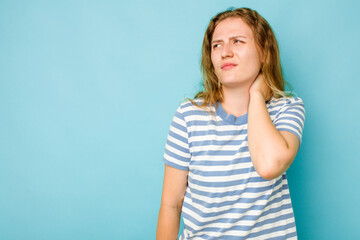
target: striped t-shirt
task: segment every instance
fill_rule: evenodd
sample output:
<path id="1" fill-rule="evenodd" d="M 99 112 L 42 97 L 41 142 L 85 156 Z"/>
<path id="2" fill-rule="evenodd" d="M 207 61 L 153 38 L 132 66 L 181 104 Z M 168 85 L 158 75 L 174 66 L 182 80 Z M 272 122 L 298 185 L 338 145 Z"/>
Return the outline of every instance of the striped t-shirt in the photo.
<path id="1" fill-rule="evenodd" d="M 263 179 L 255 170 L 250 157 L 247 138 L 247 114 L 237 117 L 226 112 L 219 102 L 217 106 L 210 106 L 206 109 L 212 114 L 188 101 L 181 104 L 177 110 L 171 124 L 165 148 L 164 159 L 165 164 L 175 168 L 188 171 L 188 183 L 182 209 L 184 228 L 179 240 L 193 239 L 297 239 L 296 227 L 286 174 L 271 180 Z M 279 131 L 288 131 L 294 134 L 301 140 L 305 117 L 303 101 L 297 97 L 283 97 L 278 99 L 271 99 L 266 105 L 273 123 Z M 196 99 L 196 103 L 201 103 L 201 99 Z"/>

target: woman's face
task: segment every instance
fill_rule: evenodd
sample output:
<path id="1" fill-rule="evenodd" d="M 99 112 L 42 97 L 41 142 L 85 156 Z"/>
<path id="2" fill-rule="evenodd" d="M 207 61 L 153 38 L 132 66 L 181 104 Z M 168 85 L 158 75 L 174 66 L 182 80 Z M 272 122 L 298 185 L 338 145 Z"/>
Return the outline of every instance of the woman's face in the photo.
<path id="1" fill-rule="evenodd" d="M 211 45 L 211 59 L 215 70 L 215 74 L 223 85 L 223 87 L 234 87 L 249 86 L 254 81 L 260 70 L 261 62 L 258 49 L 251 29 L 241 18 L 238 17 L 234 18 L 228 18 L 218 23 L 213 34 Z"/>

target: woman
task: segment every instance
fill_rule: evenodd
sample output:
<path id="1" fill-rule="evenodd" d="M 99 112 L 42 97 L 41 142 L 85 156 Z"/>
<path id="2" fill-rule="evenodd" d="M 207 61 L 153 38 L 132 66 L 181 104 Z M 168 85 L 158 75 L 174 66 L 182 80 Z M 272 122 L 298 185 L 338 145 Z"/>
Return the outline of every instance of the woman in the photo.
<path id="1" fill-rule="evenodd" d="M 210 22 L 204 37 L 201 64 L 203 74 L 204 90 L 198 93 L 193 100 L 186 101 L 179 106 L 171 124 L 164 155 L 165 168 L 163 192 L 157 230 L 157 239 L 176 239 L 179 229 L 180 215 L 182 214 L 185 227 L 180 239 L 297 239 L 295 221 L 285 171 L 289 168 L 300 146 L 305 115 L 303 103 L 300 98 L 285 94 L 277 42 L 269 24 L 256 11 L 246 8 L 240 8 L 219 13 Z"/>

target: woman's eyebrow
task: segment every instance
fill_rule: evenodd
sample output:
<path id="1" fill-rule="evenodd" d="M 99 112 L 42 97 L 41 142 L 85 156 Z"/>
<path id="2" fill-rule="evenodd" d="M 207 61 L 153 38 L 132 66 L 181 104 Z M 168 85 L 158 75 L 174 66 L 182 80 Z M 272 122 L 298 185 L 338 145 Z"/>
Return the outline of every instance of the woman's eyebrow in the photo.
<path id="1" fill-rule="evenodd" d="M 230 39 L 239 38 L 248 38 L 246 36 L 242 35 L 238 35 L 230 37 Z"/>
<path id="2" fill-rule="evenodd" d="M 214 40 L 211 42 L 212 44 L 216 43 L 223 42 L 223 40 Z"/>
<path id="3" fill-rule="evenodd" d="M 230 37 L 231 40 L 237 38 L 248 38 L 246 36 L 242 35 L 238 35 Z M 223 40 L 217 39 L 218 40 L 214 40 L 210 43 L 215 44 L 213 43 L 223 42 Z"/>

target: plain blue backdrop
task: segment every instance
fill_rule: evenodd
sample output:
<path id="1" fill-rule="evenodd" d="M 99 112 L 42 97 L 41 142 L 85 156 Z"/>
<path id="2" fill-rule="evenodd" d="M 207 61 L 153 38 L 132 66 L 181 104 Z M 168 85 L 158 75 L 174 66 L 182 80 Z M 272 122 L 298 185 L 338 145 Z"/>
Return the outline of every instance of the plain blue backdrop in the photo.
<path id="1" fill-rule="evenodd" d="M 8 240 L 119 239 L 155 239 L 157 217 L 160 204 L 164 166 L 162 160 L 168 130 L 174 113 L 183 98 L 192 97 L 200 88 L 200 51 L 204 31 L 211 17 L 231 6 L 253 8 L 266 18 L 272 26 L 279 41 L 284 75 L 299 96 L 304 100 L 307 112 L 302 146 L 296 160 L 287 172 L 296 220 L 299 239 L 354 239 L 360 236 L 360 173 L 359 109 L 360 2 L 356 0 L 333 1 L 307 0 L 299 1 L 277 0 L 219 1 L 209 0 L 159 1 L 69 1 L 0 1 L 0 239 Z"/>

